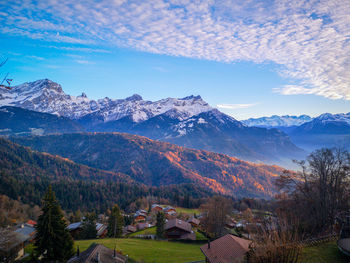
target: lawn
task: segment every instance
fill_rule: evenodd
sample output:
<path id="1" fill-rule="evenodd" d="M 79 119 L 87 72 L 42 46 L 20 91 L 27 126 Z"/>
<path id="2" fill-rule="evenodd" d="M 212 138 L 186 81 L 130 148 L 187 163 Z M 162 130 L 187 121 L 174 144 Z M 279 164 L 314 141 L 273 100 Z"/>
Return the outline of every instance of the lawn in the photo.
<path id="1" fill-rule="evenodd" d="M 132 237 L 139 235 L 155 235 L 156 233 L 156 228 L 155 226 L 153 227 L 147 228 L 143 230 L 135 232 L 127 236 Z"/>
<path id="2" fill-rule="evenodd" d="M 342 254 L 341 253 L 338 249 L 335 241 L 333 241 L 316 246 L 304 248 L 302 260 L 301 262 L 304 263 L 348 263 L 350 262 L 350 258 L 348 258 Z"/>
<path id="3" fill-rule="evenodd" d="M 180 213 L 192 215 L 196 214 L 199 215 L 200 213 L 199 209 L 193 208 L 187 208 L 179 207 L 175 207 L 177 213 L 180 214 Z"/>
<path id="4" fill-rule="evenodd" d="M 160 241 L 149 240 L 130 238 L 123 239 L 106 239 L 86 240 L 76 241 L 75 244 L 79 245 L 80 251 L 86 250 L 89 246 L 93 242 L 102 244 L 112 249 L 117 245 L 117 250 L 137 261 L 148 263 L 160 263 L 164 262 L 175 263 L 182 263 L 194 261 L 204 260 L 204 257 L 199 248 L 203 244 L 192 244 L 176 242 Z"/>

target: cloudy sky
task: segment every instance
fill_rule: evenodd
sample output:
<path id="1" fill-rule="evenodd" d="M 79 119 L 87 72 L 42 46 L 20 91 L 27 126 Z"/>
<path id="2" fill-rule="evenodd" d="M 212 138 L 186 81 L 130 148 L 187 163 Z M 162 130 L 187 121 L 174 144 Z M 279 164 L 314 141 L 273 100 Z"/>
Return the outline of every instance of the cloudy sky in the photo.
<path id="1" fill-rule="evenodd" d="M 1 77 L 9 71 L 16 84 L 43 78 L 49 78 L 61 84 L 65 92 L 75 96 L 83 92 L 93 99 L 106 97 L 121 98 L 137 93 L 150 100 L 155 100 L 166 97 L 183 97 L 191 94 L 200 95 L 213 106 L 239 119 L 277 114 L 308 114 L 314 116 L 324 112 L 350 112 L 350 1 L 338 0 L 300 1 L 279 0 L 216 0 L 154 0 L 146 1 L 106 0 L 93 1 L 39 0 L 0 1 L 0 54 L 2 58 L 9 57 L 9 61 L 1 70 Z"/>

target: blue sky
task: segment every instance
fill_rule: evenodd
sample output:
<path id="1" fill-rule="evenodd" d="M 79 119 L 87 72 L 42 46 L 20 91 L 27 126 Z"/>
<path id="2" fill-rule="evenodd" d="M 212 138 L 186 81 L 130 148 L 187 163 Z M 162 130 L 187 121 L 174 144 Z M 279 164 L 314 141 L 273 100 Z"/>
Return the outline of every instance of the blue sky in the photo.
<path id="1" fill-rule="evenodd" d="M 47 77 L 61 84 L 65 92 L 72 95 L 78 95 L 85 92 L 89 98 L 96 99 L 105 97 L 124 98 L 135 93 L 142 95 L 144 99 L 155 100 L 167 97 L 184 97 L 191 94 L 200 95 L 210 104 L 238 119 L 263 116 L 291 114 L 295 115 L 306 114 L 315 116 L 325 112 L 337 113 L 350 111 L 350 4 L 346 1 L 260 1 L 210 1 L 161 0 L 147 1 L 126 1 L 122 0 L 84 1 L 84 5 L 67 1 L 50 1 L 17 0 L 0 2 L 0 40 L 2 57 L 9 57 L 9 62 L 1 69 L 2 77 L 8 70 L 14 79 L 14 85 Z"/>

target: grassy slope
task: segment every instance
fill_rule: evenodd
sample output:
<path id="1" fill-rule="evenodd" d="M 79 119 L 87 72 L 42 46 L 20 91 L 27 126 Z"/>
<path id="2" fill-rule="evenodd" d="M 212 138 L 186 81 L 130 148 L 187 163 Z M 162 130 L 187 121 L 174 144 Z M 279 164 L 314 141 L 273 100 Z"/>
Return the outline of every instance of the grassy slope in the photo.
<path id="1" fill-rule="evenodd" d="M 336 245 L 336 242 L 328 242 L 330 243 L 326 243 L 316 246 L 312 247 L 308 247 L 304 249 L 303 254 L 302 263 L 346 263 L 350 262 L 350 258 L 348 258 L 342 255 L 339 251 Z"/>
<path id="2" fill-rule="evenodd" d="M 129 257 L 135 260 L 147 263 L 160 263 L 164 262 L 171 263 L 182 263 L 194 261 L 203 260 L 204 257 L 199 248 L 202 244 L 189 244 L 176 242 L 160 241 L 137 239 L 97 239 L 95 240 L 88 240 L 76 241 L 75 244 L 79 245 L 80 251 L 82 251 L 88 248 L 90 244 L 94 242 L 102 244 L 109 248 L 113 249 L 116 242 L 117 246 L 117 250 L 122 251 L 124 255 L 129 255 Z"/>

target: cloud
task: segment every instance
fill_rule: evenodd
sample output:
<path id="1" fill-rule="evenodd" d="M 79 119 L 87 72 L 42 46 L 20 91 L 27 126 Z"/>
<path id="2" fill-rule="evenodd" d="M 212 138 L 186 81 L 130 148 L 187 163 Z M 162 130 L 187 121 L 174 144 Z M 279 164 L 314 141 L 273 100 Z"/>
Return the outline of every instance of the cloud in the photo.
<path id="1" fill-rule="evenodd" d="M 313 94 L 333 99 L 350 99 L 350 1 L 336 0 L 321 1 L 317 0 L 251 0 L 247 1 L 229 0 L 163 0 L 143 1 L 105 0 L 99 1 L 87 0 L 83 3 L 66 0 L 57 1 L 53 0 L 15 0 L 0 2 L 0 34 L 16 35 L 53 42 L 69 43 L 76 48 L 92 48 L 99 46 L 110 47 L 114 46 L 130 48 L 146 52 L 226 62 L 251 61 L 256 63 L 273 62 L 280 65 L 279 73 L 289 81 L 290 85 L 278 90 L 281 94 Z"/>
<path id="2" fill-rule="evenodd" d="M 78 59 L 74 61 L 77 62 L 79 64 L 89 65 L 94 64 L 93 62 L 86 60 Z"/>
<path id="3" fill-rule="evenodd" d="M 258 104 L 256 103 L 252 103 L 254 104 L 218 104 L 217 106 L 218 108 L 234 110 L 237 109 L 243 109 L 252 107 Z"/>

